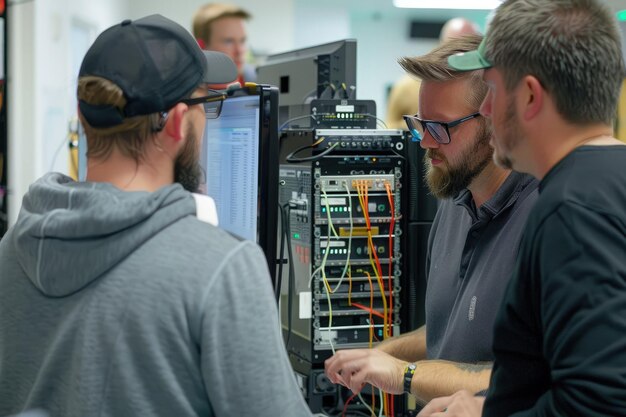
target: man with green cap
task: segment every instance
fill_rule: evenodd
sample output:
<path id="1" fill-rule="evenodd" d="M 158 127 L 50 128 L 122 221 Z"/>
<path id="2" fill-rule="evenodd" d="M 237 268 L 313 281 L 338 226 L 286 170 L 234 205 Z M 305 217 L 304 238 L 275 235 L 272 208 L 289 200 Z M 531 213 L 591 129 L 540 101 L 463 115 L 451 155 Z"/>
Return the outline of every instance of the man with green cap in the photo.
<path id="1" fill-rule="evenodd" d="M 529 217 L 514 272 L 496 319 L 493 346 L 495 359 L 490 386 L 485 401 L 466 392 L 434 400 L 421 412 L 420 416 L 494 416 L 623 416 L 626 409 L 626 226 L 626 146 L 613 137 L 613 124 L 624 68 L 617 22 L 610 11 L 598 0 L 507 0 L 497 9 L 485 40 L 476 51 L 450 57 L 449 62 L 455 69 L 471 71 L 482 69 L 489 90 L 479 112 L 493 123 L 494 160 L 502 166 L 531 174 L 540 180 L 540 196 Z"/>

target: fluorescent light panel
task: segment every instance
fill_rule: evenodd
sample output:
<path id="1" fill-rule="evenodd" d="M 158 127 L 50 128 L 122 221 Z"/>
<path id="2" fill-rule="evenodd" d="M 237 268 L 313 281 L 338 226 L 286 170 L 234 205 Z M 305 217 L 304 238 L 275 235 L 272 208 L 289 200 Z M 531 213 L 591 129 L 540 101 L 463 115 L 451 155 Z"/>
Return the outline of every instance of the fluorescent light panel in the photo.
<path id="1" fill-rule="evenodd" d="M 478 10 L 491 10 L 497 7 L 501 4 L 501 0 L 393 0 L 394 7 L 405 8 L 438 9 L 455 9 Z"/>

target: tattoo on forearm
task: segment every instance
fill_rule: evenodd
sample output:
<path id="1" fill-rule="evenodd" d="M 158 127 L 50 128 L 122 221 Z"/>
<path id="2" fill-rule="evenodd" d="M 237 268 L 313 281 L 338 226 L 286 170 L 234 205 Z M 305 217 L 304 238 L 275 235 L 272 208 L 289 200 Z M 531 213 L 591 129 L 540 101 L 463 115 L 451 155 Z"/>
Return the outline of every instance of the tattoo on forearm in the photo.
<path id="1" fill-rule="evenodd" d="M 493 363 L 491 362 L 480 362 L 478 363 L 456 363 L 455 365 L 458 369 L 469 372 L 476 373 L 492 369 Z"/>

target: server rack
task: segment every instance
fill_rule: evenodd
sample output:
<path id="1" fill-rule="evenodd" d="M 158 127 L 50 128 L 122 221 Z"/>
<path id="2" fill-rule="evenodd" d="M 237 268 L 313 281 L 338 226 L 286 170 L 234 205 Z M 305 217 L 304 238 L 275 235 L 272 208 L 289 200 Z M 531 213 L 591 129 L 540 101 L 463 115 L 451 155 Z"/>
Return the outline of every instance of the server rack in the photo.
<path id="1" fill-rule="evenodd" d="M 336 349 L 365 348 L 385 339 L 409 330 L 407 317 L 410 294 L 407 290 L 406 227 L 408 204 L 406 141 L 405 133 L 399 130 L 320 129 L 288 131 L 281 138 L 281 160 L 279 180 L 279 201 L 282 210 L 281 235 L 288 237 L 283 254 L 282 274 L 290 277 L 283 282 L 281 293 L 281 315 L 287 349 L 302 390 L 313 412 L 322 412 L 341 404 L 346 400 L 346 392 L 329 382 L 324 374 L 324 362 Z M 401 397 L 387 401 L 388 408 L 394 409 L 394 415 L 400 415 L 405 400 Z"/>

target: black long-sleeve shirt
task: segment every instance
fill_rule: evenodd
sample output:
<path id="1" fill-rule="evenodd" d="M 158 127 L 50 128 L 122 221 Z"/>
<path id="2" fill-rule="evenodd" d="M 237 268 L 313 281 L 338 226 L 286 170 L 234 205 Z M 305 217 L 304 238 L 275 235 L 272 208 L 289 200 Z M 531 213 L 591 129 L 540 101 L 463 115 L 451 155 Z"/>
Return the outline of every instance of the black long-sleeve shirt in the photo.
<path id="1" fill-rule="evenodd" d="M 573 416 L 626 416 L 626 146 L 584 146 L 575 150 L 556 165 L 541 182 L 539 199 L 530 216 L 521 244 L 515 272 L 507 289 L 495 323 L 494 338 L 495 363 L 483 415 L 488 417 Z"/>

